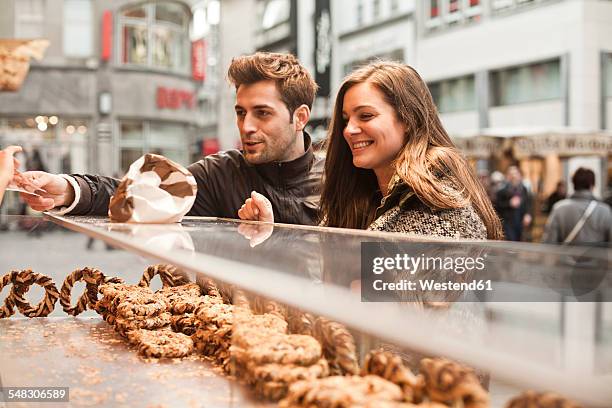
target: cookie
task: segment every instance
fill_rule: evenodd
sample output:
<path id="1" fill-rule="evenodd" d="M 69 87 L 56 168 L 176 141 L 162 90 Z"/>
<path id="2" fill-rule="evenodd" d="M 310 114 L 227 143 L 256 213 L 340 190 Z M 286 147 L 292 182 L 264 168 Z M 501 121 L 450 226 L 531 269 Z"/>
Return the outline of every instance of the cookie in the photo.
<path id="1" fill-rule="evenodd" d="M 261 382 L 278 382 L 291 383 L 302 380 L 310 380 L 327 376 L 329 372 L 329 368 L 326 359 L 321 359 L 314 364 L 309 366 L 305 366 L 292 364 L 273 364 L 256 365 L 253 361 L 247 365 L 247 371 L 248 381 L 252 383 Z"/>
<path id="2" fill-rule="evenodd" d="M 113 301 L 113 310 L 118 317 L 120 316 L 125 318 L 144 317 L 149 317 L 154 316 L 166 311 L 169 307 L 168 303 L 163 296 L 157 294 L 135 291 L 128 293 L 118 295 Z"/>
<path id="3" fill-rule="evenodd" d="M 402 360 L 399 356 L 387 351 L 380 350 L 370 351 L 365 357 L 361 372 L 361 375 L 369 375 L 367 374 L 377 375 L 401 387 L 404 393 L 404 400 L 410 402 L 422 402 L 425 385 L 425 378 L 421 375 L 415 375 L 403 364 Z"/>
<path id="4" fill-rule="evenodd" d="M 134 332 L 130 333 L 130 339 L 138 344 L 138 353 L 146 357 L 161 358 L 178 358 L 187 356 L 192 353 L 194 346 L 192 339 L 188 336 L 181 333 L 176 333 L 169 330 L 160 330 L 154 331 L 141 329 Z"/>
<path id="5" fill-rule="evenodd" d="M 582 406 L 557 394 L 550 392 L 543 392 L 527 391 L 510 400 L 505 406 L 505 408 L 580 408 Z"/>
<path id="6" fill-rule="evenodd" d="M 258 365 L 273 363 L 284 364 L 310 365 L 316 363 L 321 357 L 322 353 L 321 346 L 317 340 L 310 336 L 300 335 L 285 335 L 280 334 L 269 337 L 269 341 L 260 343 L 255 347 L 251 347 L 245 351 L 246 360 L 251 361 Z"/>
<path id="7" fill-rule="evenodd" d="M 169 325 L 171 316 L 169 312 L 164 312 L 156 316 L 145 318 L 128 319 L 121 317 L 115 317 L 114 322 L 115 330 L 125 337 L 129 331 L 141 329 L 149 329 L 149 330 L 162 328 Z"/>
<path id="8" fill-rule="evenodd" d="M 199 320 L 191 313 L 181 315 L 175 315 L 171 316 L 170 321 L 170 325 L 173 331 L 182 333 L 190 336 L 194 334 L 198 328 Z"/>
<path id="9" fill-rule="evenodd" d="M 401 389 L 396 385 L 377 376 L 368 375 L 363 377 L 359 376 L 336 376 L 313 380 L 298 381 L 289 386 L 287 397 L 279 402 L 279 407 L 330 407 L 339 408 L 359 406 L 379 407 L 386 403 L 400 403 L 403 396 Z"/>
<path id="10" fill-rule="evenodd" d="M 476 376 L 472 370 L 455 362 L 442 358 L 438 358 L 432 359 L 426 358 L 421 361 L 420 368 L 420 372 L 425 378 L 425 388 L 428 395 L 432 401 L 453 403 L 460 400 L 466 408 L 484 408 L 489 406 L 489 395 L 482 387 Z"/>

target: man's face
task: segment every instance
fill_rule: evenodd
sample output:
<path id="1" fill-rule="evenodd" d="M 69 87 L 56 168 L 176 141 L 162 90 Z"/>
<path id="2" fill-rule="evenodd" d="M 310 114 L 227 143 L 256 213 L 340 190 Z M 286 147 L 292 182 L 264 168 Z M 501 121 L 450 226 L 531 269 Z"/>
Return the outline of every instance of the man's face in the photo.
<path id="1" fill-rule="evenodd" d="M 507 174 L 507 178 L 509 182 L 513 185 L 519 185 L 522 179 L 520 171 L 516 167 L 512 166 L 508 169 Z"/>
<path id="2" fill-rule="evenodd" d="M 299 148 L 299 141 L 300 137 L 287 107 L 281 98 L 273 80 L 267 80 L 245 85 L 240 85 L 236 93 L 236 103 L 235 108 L 237 120 L 237 125 L 239 130 L 245 158 L 249 163 L 258 164 L 279 161 L 289 161 L 299 157 L 302 153 Z"/>

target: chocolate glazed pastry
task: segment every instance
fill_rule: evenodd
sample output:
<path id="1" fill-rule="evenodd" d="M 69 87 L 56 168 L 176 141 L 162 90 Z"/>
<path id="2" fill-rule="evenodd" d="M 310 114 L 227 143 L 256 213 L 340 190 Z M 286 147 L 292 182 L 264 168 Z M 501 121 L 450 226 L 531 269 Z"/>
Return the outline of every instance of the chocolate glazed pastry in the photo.
<path id="1" fill-rule="evenodd" d="M 489 408 L 489 395 L 482 387 L 476 376 L 472 370 L 455 362 L 442 358 L 431 359 L 426 358 L 421 361 L 421 367 L 420 372 L 425 376 L 426 391 L 431 400 L 441 402 L 462 402 L 465 408 Z"/>
<path id="2" fill-rule="evenodd" d="M 0 318 L 7 318 L 13 315 L 14 313 L 15 302 L 10 291 L 8 295 L 4 301 L 2 307 L 0 307 Z M 19 271 L 13 270 L 0 278 L 0 291 L 6 286 L 12 283 Z"/>
<path id="3" fill-rule="evenodd" d="M 30 270 L 23 270 L 15 275 L 12 281 L 13 285 L 11 290 L 11 294 L 16 305 L 20 312 L 27 317 L 46 317 L 54 310 L 55 304 L 59 297 L 59 293 L 51 278 L 45 275 L 35 273 Z M 37 306 L 30 305 L 24 297 L 32 284 L 37 284 L 45 289 L 45 296 Z"/>

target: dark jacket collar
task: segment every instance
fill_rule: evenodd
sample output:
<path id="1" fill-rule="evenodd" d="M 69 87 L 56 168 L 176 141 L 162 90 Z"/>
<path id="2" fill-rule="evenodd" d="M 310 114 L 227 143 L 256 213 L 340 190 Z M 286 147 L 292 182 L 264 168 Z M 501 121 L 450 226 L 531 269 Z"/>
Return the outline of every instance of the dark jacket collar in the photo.
<path id="1" fill-rule="evenodd" d="M 295 181 L 303 180 L 309 172 L 314 162 L 314 156 L 311 139 L 310 135 L 305 130 L 303 133 L 304 137 L 305 153 L 301 156 L 291 161 L 283 162 L 273 162 L 253 165 L 260 174 L 270 182 L 275 185 L 283 185 L 290 184 Z"/>

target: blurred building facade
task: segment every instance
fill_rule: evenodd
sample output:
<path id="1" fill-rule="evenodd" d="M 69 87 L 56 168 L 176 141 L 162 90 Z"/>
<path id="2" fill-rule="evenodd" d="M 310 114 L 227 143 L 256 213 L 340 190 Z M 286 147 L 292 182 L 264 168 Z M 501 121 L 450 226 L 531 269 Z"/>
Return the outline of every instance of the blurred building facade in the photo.
<path id="1" fill-rule="evenodd" d="M 28 155 L 38 155 L 45 169 L 54 172 L 97 172 L 109 175 L 122 174 L 133 161 L 145 152 L 158 152 L 185 165 L 202 154 L 203 139 L 216 137 L 216 116 L 217 78 L 214 55 L 219 44 L 215 26 L 218 21 L 219 3 L 215 1 L 164 1 L 148 2 L 123 0 L 0 0 L 0 38 L 45 38 L 52 42 L 43 60 L 33 64 L 23 86 L 17 93 L 0 93 L 0 144 L 23 144 Z M 206 22 L 207 16 L 216 13 L 216 21 Z M 212 128 L 210 124 L 211 115 L 215 117 Z"/>
<path id="2" fill-rule="evenodd" d="M 37 148 L 49 171 L 120 173 L 144 151 L 160 152 L 186 165 L 202 154 L 238 146 L 239 140 L 233 107 L 236 92 L 225 80 L 226 69 L 233 57 L 259 50 L 295 53 L 315 77 L 321 88 L 313 109 L 309 130 L 315 140 L 323 140 L 336 90 L 346 74 L 361 64 L 374 59 L 400 60 L 416 67 L 430 87 L 446 128 L 468 155 L 477 169 L 490 172 L 519 161 L 537 191 L 546 194 L 579 163 L 594 167 L 601 181 L 610 180 L 609 138 L 596 134 L 600 130 L 612 131 L 612 0 L 597 0 L 176 0 L 141 2 L 126 0 L 0 0 L 0 37 L 26 38 L 43 37 L 52 41 L 44 61 L 34 64 L 21 92 L 0 94 L 0 144 L 18 143 Z"/>

